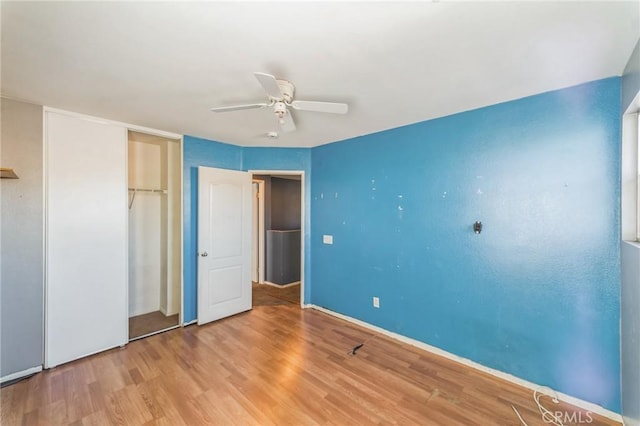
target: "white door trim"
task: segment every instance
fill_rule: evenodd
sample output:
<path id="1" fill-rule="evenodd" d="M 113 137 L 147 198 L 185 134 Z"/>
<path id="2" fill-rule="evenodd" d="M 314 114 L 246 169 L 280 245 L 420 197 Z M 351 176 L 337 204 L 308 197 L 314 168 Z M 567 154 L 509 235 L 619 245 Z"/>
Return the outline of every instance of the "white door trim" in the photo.
<path id="1" fill-rule="evenodd" d="M 183 323 L 184 305 L 184 212 L 184 145 L 183 136 L 162 131 L 124 123 L 128 131 L 132 131 L 160 137 L 171 141 L 171 143 L 179 143 L 179 180 L 180 196 L 179 221 L 180 225 L 179 240 L 180 264 L 180 308 L 178 314 L 178 326 L 183 326 L 188 325 Z M 129 340 L 131 341 L 146 337 L 159 332 L 155 332 L 148 335 L 140 336 Z M 128 181 L 128 166 L 129 160 L 127 151 L 127 183 Z M 81 116 L 80 114 L 74 113 L 69 114 L 72 115 Z M 160 333 L 168 329 L 164 329 L 159 331 Z M 105 122 L 111 122 L 108 120 L 102 120 Z M 129 333 L 127 328 L 127 334 Z"/>
<path id="2" fill-rule="evenodd" d="M 300 288 L 300 306 L 304 308 L 305 271 L 306 269 L 305 260 L 305 242 L 306 228 L 305 224 L 307 213 L 305 201 L 305 186 L 306 178 L 304 170 L 271 170 L 261 169 L 259 170 L 249 170 L 247 171 L 253 175 L 279 175 L 300 176 L 301 196 L 301 244 L 300 263 L 301 267 Z M 262 264 L 265 265 L 265 250 L 262 250 Z M 262 212 L 263 230 L 264 228 L 264 204 L 263 207 Z M 264 282 L 264 266 L 262 269 L 262 278 L 261 282 Z"/>
<path id="3" fill-rule="evenodd" d="M 265 205 L 264 201 L 265 185 L 265 181 L 260 179 L 252 178 L 252 182 L 258 184 L 258 191 L 259 195 L 258 202 L 258 227 L 257 231 L 258 235 L 258 283 L 264 283 L 265 279 L 264 271 L 265 259 L 265 223 L 264 219 Z"/>
<path id="4" fill-rule="evenodd" d="M 43 108 L 44 112 L 54 112 L 66 115 L 100 123 L 122 126 L 129 130 L 167 138 L 182 141 L 183 136 L 175 133 L 156 129 L 153 129 L 129 123 L 112 120 L 71 111 L 45 106 Z"/>
<path id="5" fill-rule="evenodd" d="M 184 202 L 185 198 L 184 181 L 184 146 L 183 137 L 179 136 L 179 142 L 180 146 L 179 150 L 180 154 L 180 168 L 179 166 L 180 174 L 180 237 L 179 235 L 180 243 L 180 296 L 181 300 L 180 305 L 180 310 L 178 320 L 178 324 L 184 326 L 184 312 L 185 308 L 184 303 L 184 270 L 185 266 L 184 251 Z"/>

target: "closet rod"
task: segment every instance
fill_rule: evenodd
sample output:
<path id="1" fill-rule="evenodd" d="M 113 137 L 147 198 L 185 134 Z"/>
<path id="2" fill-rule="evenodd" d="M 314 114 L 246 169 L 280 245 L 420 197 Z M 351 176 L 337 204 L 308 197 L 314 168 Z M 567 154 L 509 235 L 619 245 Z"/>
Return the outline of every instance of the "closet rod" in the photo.
<path id="1" fill-rule="evenodd" d="M 128 207 L 130 211 L 132 207 L 134 202 L 135 198 L 137 192 L 145 192 L 154 193 L 167 194 L 167 190 L 161 189 L 136 188 L 128 188 L 129 191 L 133 193 L 129 202 L 129 203 Z"/>
<path id="2" fill-rule="evenodd" d="M 156 189 L 138 188 L 128 188 L 129 191 L 138 192 L 146 192 L 159 193 L 166 194 L 167 192 L 167 190 L 163 189 Z"/>

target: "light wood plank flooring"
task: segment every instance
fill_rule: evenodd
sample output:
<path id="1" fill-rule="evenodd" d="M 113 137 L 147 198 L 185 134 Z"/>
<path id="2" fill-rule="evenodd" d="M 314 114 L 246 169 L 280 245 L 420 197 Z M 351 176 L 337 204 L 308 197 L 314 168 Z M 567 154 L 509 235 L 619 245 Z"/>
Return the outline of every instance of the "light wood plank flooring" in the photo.
<path id="1" fill-rule="evenodd" d="M 253 306 L 278 305 L 293 303 L 300 307 L 300 284 L 282 288 L 265 284 L 260 284 L 253 282 L 252 285 L 253 289 L 252 293 L 253 299 Z"/>
<path id="2" fill-rule="evenodd" d="M 1 390 L 1 425 L 107 425 L 111 424 L 152 425 L 306 425 L 325 424 L 348 425 L 387 424 L 420 425 L 521 425 L 511 406 L 516 407 L 529 426 L 544 425 L 530 391 L 382 336 L 314 310 L 305 310 L 288 303 L 283 305 L 259 306 L 248 312 L 200 327 L 193 325 L 132 342 L 122 349 L 115 349 L 58 367 Z M 616 423 L 594 416 L 592 425 L 611 425 Z M 546 401 L 552 409 L 575 410 L 565 404 L 560 408 Z M 365 342 L 354 356 L 348 354 L 354 346 Z"/>
<path id="3" fill-rule="evenodd" d="M 132 317 L 129 318 L 129 338 L 131 339 L 169 328 L 178 325 L 179 321 L 178 314 L 166 316 L 160 311 L 155 311 L 149 313 Z"/>

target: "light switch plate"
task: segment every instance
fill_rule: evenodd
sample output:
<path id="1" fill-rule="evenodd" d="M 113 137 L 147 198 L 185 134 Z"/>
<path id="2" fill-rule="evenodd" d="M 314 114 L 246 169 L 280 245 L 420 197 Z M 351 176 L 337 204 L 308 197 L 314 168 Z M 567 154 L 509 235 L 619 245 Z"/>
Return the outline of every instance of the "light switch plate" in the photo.
<path id="1" fill-rule="evenodd" d="M 331 235 L 323 235 L 323 243 L 326 244 L 333 244 L 333 236 Z"/>

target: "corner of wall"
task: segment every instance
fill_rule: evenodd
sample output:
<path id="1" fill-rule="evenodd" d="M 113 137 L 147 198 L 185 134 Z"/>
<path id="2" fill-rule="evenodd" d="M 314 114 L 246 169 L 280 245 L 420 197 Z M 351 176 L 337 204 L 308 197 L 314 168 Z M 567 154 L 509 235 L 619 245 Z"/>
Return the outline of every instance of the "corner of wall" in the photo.
<path id="1" fill-rule="evenodd" d="M 640 110 L 640 83 L 640 39 L 639 39 L 628 61 L 622 76 L 622 95 L 621 104 L 623 112 L 632 112 Z"/>

